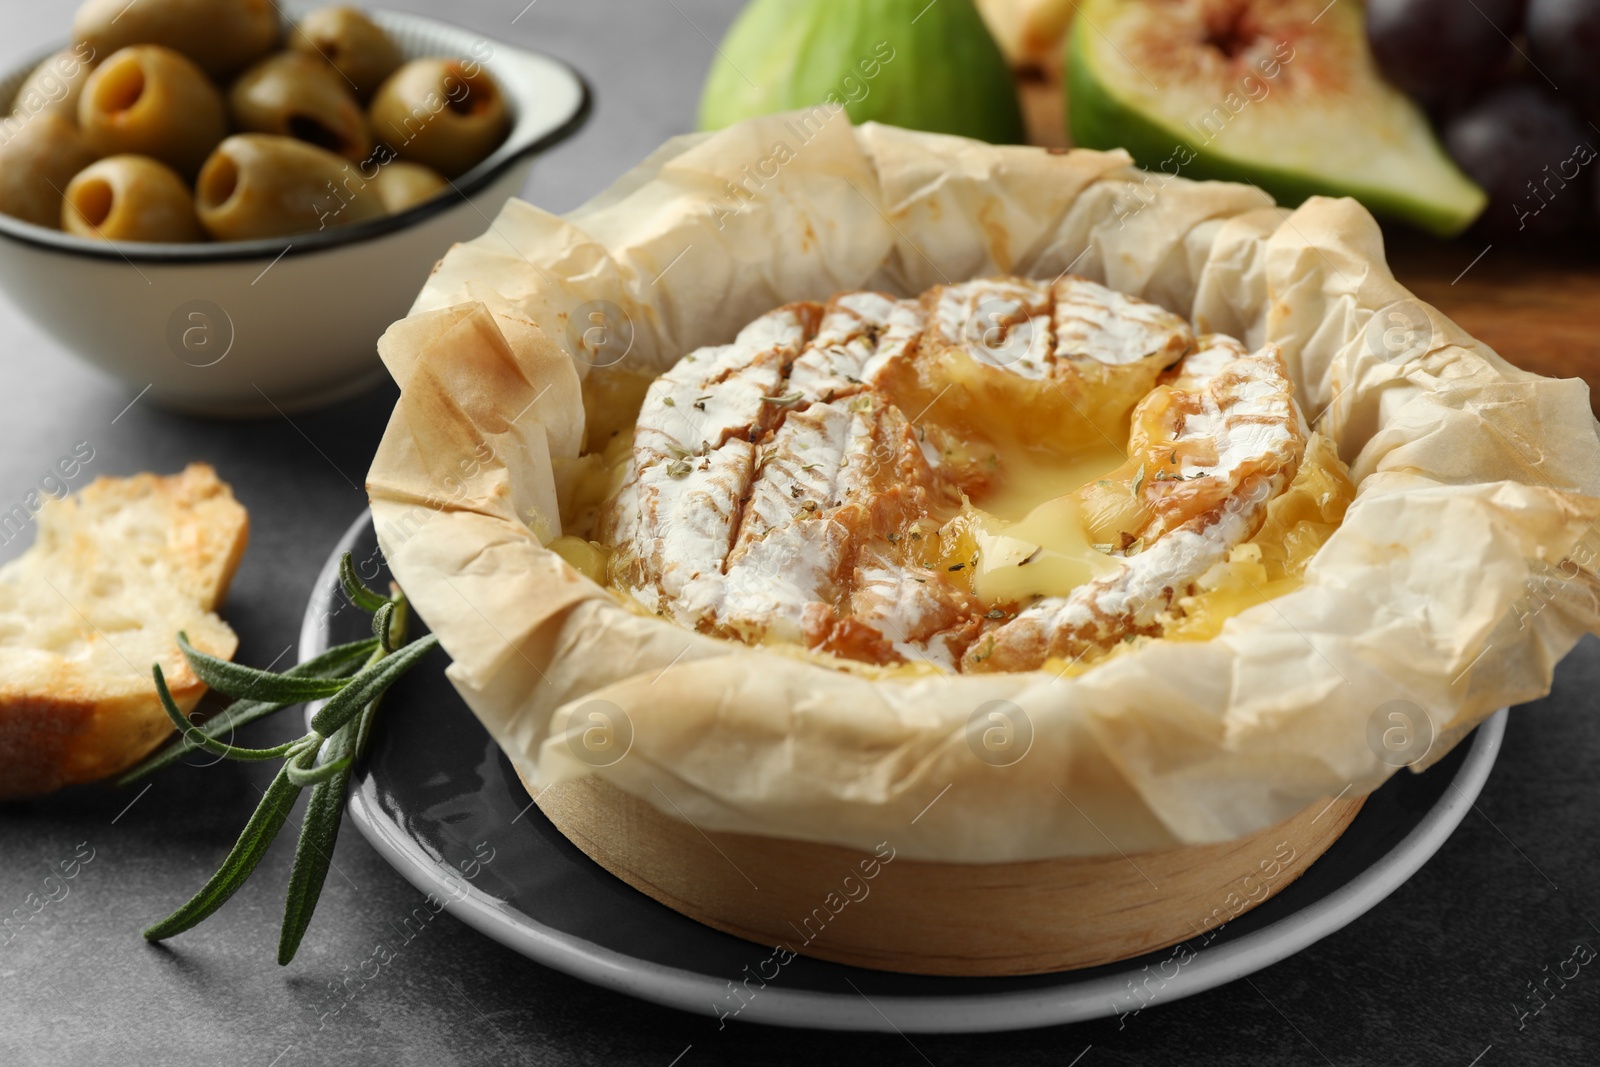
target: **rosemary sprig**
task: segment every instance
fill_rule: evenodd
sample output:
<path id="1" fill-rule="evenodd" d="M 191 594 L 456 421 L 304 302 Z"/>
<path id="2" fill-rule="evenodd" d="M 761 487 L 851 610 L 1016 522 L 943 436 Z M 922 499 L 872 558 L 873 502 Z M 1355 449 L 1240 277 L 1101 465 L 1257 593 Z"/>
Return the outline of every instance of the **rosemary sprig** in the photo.
<path id="1" fill-rule="evenodd" d="M 279 702 L 268 699 L 239 699 L 205 722 L 203 731 L 193 724 L 187 725 L 176 742 L 157 751 L 118 778 L 115 784 L 119 787 L 135 783 L 201 748 L 200 738 L 214 739 L 219 736 L 230 736 L 237 728 L 280 710 L 298 701 Z M 274 677 L 283 678 L 347 678 L 361 667 L 377 645 L 376 638 L 337 646 Z"/>
<path id="2" fill-rule="evenodd" d="M 159 665 L 152 667 L 158 698 L 181 734 L 177 742 L 151 756 L 121 777 L 119 784 L 135 782 L 197 749 L 240 761 L 284 760 L 227 858 L 199 892 L 172 914 L 144 931 L 144 938 L 156 942 L 189 930 L 219 909 L 247 880 L 281 829 L 301 789 L 310 789 L 289 883 L 278 952 L 279 965 L 291 962 L 307 930 L 327 874 L 342 817 L 352 765 L 365 746 L 383 693 L 404 673 L 438 644 L 433 635 L 407 643 L 408 603 L 397 586 L 387 598 L 360 582 L 348 553 L 341 560 L 340 579 L 350 604 L 373 615 L 373 638 L 335 647 L 281 674 L 253 669 L 199 652 L 181 632 L 178 644 L 195 675 L 212 689 L 237 699 L 201 727 L 189 721 L 175 702 Z M 327 702 L 312 718 L 310 732 L 294 741 L 266 749 L 243 748 L 221 741 L 217 735 L 302 701 L 326 698 Z"/>

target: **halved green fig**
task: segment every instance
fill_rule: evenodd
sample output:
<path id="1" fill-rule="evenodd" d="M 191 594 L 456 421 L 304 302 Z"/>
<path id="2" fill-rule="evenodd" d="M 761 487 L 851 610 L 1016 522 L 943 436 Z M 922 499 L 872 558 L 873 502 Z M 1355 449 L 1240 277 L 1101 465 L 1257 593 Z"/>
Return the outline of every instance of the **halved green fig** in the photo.
<path id="1" fill-rule="evenodd" d="M 1093 148 L 1125 147 L 1141 166 L 1175 175 L 1251 182 L 1291 207 L 1314 194 L 1355 197 L 1375 213 L 1405 220 L 1444 236 L 1463 231 L 1484 209 L 1487 197 L 1445 154 L 1421 110 L 1379 76 L 1365 39 L 1362 4 L 1316 0 L 1082 0 L 1066 48 L 1069 129 L 1075 144 Z"/>

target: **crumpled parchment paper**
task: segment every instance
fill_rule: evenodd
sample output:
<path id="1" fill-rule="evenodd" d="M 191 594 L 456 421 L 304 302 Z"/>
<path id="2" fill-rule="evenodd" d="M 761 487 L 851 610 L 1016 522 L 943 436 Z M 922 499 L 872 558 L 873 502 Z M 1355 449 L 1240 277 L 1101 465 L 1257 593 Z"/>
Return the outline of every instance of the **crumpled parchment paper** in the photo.
<path id="1" fill-rule="evenodd" d="M 1596 558 L 1600 545 L 1600 443 L 1583 382 L 1546 379 L 1514 368 L 1394 282 L 1374 220 L 1352 200 L 1313 199 L 1291 214 L 1251 187 L 1142 173 L 1122 154 L 1007 147 L 793 114 L 670 141 L 597 199 L 562 219 L 513 200 L 480 238 L 452 249 L 380 350 L 403 391 L 368 478 L 375 523 L 393 572 L 454 660 L 448 676 L 533 789 L 590 772 L 697 826 L 860 847 L 890 840 L 902 856 L 952 862 L 1016 861 L 1224 840 L 1264 827 L 1327 797 L 1372 791 L 1409 758 L 1431 764 L 1493 710 L 1546 693 L 1558 658 L 1600 621 Z M 1357 500 L 1296 591 L 1240 613 L 1210 642 L 1150 641 L 1072 678 L 1045 672 L 889 681 L 832 669 L 795 653 L 726 643 L 630 610 L 541 546 L 561 532 L 553 467 L 578 455 L 585 429 L 580 383 L 595 376 L 590 320 L 612 329 L 604 351 L 652 374 L 782 303 L 868 287 L 911 296 L 934 284 L 1008 272 L 1050 279 L 1067 269 L 1188 315 L 1199 329 L 1282 346 L 1307 417 L 1334 440 L 1360 486 Z"/>

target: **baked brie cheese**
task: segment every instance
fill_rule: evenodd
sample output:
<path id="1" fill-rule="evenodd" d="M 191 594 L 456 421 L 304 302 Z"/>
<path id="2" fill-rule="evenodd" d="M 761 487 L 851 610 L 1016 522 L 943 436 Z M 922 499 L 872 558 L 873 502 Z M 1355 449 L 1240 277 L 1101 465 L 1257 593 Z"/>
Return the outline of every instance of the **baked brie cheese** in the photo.
<path id="1" fill-rule="evenodd" d="M 1067 276 L 1050 282 L 1000 277 L 938 287 L 913 300 L 862 291 L 779 308 L 750 323 L 730 344 L 695 350 L 648 386 L 633 430 L 598 460 L 606 483 L 587 515 L 563 517 L 569 533 L 552 547 L 641 609 L 692 629 L 750 643 L 791 645 L 854 665 L 963 672 L 1074 669 L 1141 638 L 1210 636 L 1224 614 L 1281 592 L 1338 521 L 1353 492 L 1331 447 L 1314 446 L 1280 352 L 1271 344 L 1253 352 L 1229 336 L 1198 334 L 1178 315 L 1082 278 Z"/>

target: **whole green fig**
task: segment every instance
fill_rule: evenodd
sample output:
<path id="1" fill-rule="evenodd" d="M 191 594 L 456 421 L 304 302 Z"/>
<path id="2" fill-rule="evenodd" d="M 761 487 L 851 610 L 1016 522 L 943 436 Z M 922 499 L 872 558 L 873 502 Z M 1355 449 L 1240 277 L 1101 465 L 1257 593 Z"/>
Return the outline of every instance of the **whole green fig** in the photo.
<path id="1" fill-rule="evenodd" d="M 1022 143 L 1026 136 L 1012 73 L 971 0 L 752 0 L 731 26 L 710 69 L 701 102 L 699 119 L 702 130 L 720 128 L 752 116 L 805 108 L 837 115 L 842 109 L 855 124 L 871 120 L 908 128 L 967 136 L 995 143 Z"/>

